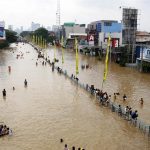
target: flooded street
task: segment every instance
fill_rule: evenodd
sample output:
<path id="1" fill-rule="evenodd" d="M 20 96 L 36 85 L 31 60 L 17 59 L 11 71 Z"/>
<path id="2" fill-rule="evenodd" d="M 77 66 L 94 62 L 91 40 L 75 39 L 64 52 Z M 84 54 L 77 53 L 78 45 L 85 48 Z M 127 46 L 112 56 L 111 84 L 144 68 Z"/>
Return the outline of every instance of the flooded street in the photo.
<path id="1" fill-rule="evenodd" d="M 7 93 L 6 100 L 0 95 L 0 122 L 6 123 L 13 131 L 13 136 L 0 137 L 0 150 L 63 150 L 65 142 L 67 143 L 70 150 L 72 146 L 85 148 L 87 150 L 139 150 L 150 150 L 150 142 L 148 137 L 122 118 L 117 115 L 110 110 L 100 105 L 96 99 L 63 75 L 58 74 L 57 71 L 52 72 L 51 67 L 47 64 L 46 66 L 42 66 L 42 59 L 38 59 L 38 66 L 36 66 L 37 52 L 28 44 L 23 45 L 20 43 L 14 51 L 14 54 L 11 50 L 0 51 L 0 90 L 6 89 Z M 150 74 L 142 74 L 137 71 L 130 68 L 122 68 L 113 63 L 109 67 L 109 71 L 107 79 L 103 89 L 112 95 L 112 102 L 113 100 L 113 92 L 118 92 L 121 94 L 117 98 L 116 103 L 126 106 L 128 105 L 138 110 L 139 118 L 148 124 L 150 124 L 150 98 Z M 96 87 L 101 89 L 104 66 L 104 62 L 100 62 L 96 58 L 83 55 L 79 55 L 79 64 L 89 64 L 91 68 L 82 70 L 79 66 L 79 80 L 83 83 L 94 84 Z M 55 65 L 62 67 L 69 74 L 75 74 L 75 53 L 69 50 L 65 50 L 64 57 L 65 62 L 63 67 L 61 61 L 61 50 L 56 50 L 56 57 L 60 61 Z M 47 51 L 47 56 L 52 60 L 54 55 L 54 51 L 53 48 Z M 128 96 L 127 101 L 123 102 L 122 97 L 124 93 Z M 144 105 L 141 107 L 139 100 L 142 96 L 144 99 Z M 24 88 L 24 83 L 25 77 L 28 82 L 28 86 Z M 24 54 L 22 59 L 20 56 L 17 60 L 16 55 L 22 53 Z M 60 143 L 60 138 L 64 138 L 64 143 Z M 8 72 L 8 66 L 11 66 L 11 73 Z M 13 85 L 15 89 L 13 92 Z"/>

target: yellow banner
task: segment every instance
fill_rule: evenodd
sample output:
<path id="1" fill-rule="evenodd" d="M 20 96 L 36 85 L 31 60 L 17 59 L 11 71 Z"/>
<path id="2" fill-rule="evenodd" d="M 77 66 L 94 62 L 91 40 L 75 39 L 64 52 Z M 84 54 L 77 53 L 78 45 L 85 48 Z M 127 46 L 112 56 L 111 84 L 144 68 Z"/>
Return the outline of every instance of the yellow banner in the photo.
<path id="1" fill-rule="evenodd" d="M 54 46 L 55 44 L 54 51 L 54 62 L 55 64 L 56 56 L 55 58 L 56 52 L 56 41 L 55 43 Z"/>
<path id="2" fill-rule="evenodd" d="M 110 42 L 111 41 L 110 34 L 108 39 L 107 46 L 106 54 L 105 63 L 104 72 L 103 81 L 105 81 L 106 80 L 108 72 L 108 58 L 109 54 Z"/>
<path id="3" fill-rule="evenodd" d="M 42 49 L 43 45 L 42 40 L 42 36 L 40 36 L 40 46 Z"/>
<path id="4" fill-rule="evenodd" d="M 35 40 L 35 36 L 33 34 L 32 38 L 32 42 L 33 44 Z"/>
<path id="5" fill-rule="evenodd" d="M 78 54 L 78 42 L 76 38 L 75 39 L 75 43 L 76 55 L 76 75 L 79 74 L 79 70 L 78 67 L 79 63 Z"/>
<path id="6" fill-rule="evenodd" d="M 45 46 L 44 44 L 46 50 L 47 46 L 47 43 L 45 38 L 44 42 L 45 40 Z"/>
<path id="7" fill-rule="evenodd" d="M 37 43 L 39 47 L 40 45 L 40 38 L 38 36 L 38 43 Z"/>
<path id="8" fill-rule="evenodd" d="M 64 41 L 63 40 L 63 35 L 61 39 L 62 52 L 62 64 L 64 64 L 64 50 L 63 45 Z"/>

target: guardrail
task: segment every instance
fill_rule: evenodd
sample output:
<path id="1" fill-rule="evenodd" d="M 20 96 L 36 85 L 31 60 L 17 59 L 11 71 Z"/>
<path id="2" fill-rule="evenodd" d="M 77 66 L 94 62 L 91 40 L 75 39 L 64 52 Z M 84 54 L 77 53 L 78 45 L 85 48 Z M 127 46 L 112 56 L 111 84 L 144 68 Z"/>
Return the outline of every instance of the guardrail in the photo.
<path id="1" fill-rule="evenodd" d="M 89 86 L 87 86 L 88 84 L 81 83 L 80 81 L 75 79 L 75 78 L 70 75 L 68 75 L 67 70 L 62 70 L 59 66 L 54 65 L 54 69 L 56 69 L 57 70 L 59 74 L 63 74 L 66 77 L 71 80 L 76 84 L 85 90 L 90 94 L 91 94 L 96 97 L 96 98 L 99 102 L 101 105 L 105 105 L 107 108 L 111 109 L 112 112 L 116 113 L 125 120 L 129 122 L 129 123 L 137 128 L 142 131 L 143 131 L 143 133 L 149 136 L 150 136 L 150 125 L 145 124 L 144 122 L 139 119 L 132 119 L 131 115 L 127 115 L 125 111 L 125 108 L 121 106 L 121 113 L 118 111 L 119 105 L 111 101 L 108 102 L 110 103 L 103 102 L 103 100 L 100 100 L 100 97 L 96 95 L 96 93 L 91 90 Z M 49 63 L 50 66 L 52 66 L 52 64 L 49 59 L 45 58 L 44 58 L 47 63 Z M 36 47 L 32 44 L 31 44 L 34 48 L 38 48 Z M 59 67 L 59 71 L 58 68 L 58 67 Z M 38 49 L 37 51 L 39 51 Z"/>

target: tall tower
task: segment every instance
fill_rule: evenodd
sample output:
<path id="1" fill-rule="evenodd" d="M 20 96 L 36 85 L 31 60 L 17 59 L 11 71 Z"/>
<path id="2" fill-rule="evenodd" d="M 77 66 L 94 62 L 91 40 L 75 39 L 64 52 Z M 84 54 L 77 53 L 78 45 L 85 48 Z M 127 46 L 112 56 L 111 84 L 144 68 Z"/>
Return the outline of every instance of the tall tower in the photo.
<path id="1" fill-rule="evenodd" d="M 56 18 L 56 24 L 58 27 L 59 29 L 60 27 L 60 0 L 57 0 L 57 5 Z"/>
<path id="2" fill-rule="evenodd" d="M 128 54 L 131 55 L 131 61 L 132 63 L 134 62 L 135 54 L 135 49 L 136 37 L 137 25 L 138 13 L 138 9 L 130 8 L 123 8 L 122 20 L 123 26 L 123 44 L 124 44 L 128 46 Z M 128 59 L 129 61 L 130 59 L 130 58 Z"/>

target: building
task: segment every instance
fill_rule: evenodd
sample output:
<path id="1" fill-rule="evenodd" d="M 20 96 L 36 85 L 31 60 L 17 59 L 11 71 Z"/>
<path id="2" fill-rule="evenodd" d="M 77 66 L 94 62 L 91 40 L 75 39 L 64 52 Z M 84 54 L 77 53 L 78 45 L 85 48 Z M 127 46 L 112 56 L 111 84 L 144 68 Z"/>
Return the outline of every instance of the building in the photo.
<path id="1" fill-rule="evenodd" d="M 20 27 L 20 32 L 23 32 L 23 26 Z"/>
<path id="2" fill-rule="evenodd" d="M 123 28 L 122 32 L 123 40 L 123 44 L 127 46 L 128 48 L 128 62 L 132 62 L 132 64 L 135 60 L 135 49 L 136 37 L 137 25 L 138 11 L 137 9 L 129 8 L 123 8 L 122 19 Z"/>
<path id="3" fill-rule="evenodd" d="M 99 46 L 100 46 L 104 49 L 105 49 L 107 44 L 107 40 L 109 35 L 110 34 L 112 41 L 112 46 L 113 46 L 115 42 L 116 44 L 114 45 L 118 47 L 122 45 L 122 24 L 115 20 L 98 20 L 100 21 L 95 21 L 90 23 L 89 25 L 88 23 L 87 31 L 88 35 L 93 35 L 94 37 L 94 45 Z"/>
<path id="4" fill-rule="evenodd" d="M 51 27 L 49 26 L 48 25 L 46 29 L 49 31 L 51 31 Z"/>
<path id="5" fill-rule="evenodd" d="M 143 46 L 140 47 L 140 55 L 136 60 L 138 68 L 140 72 L 150 72 L 150 45 L 148 46 L 143 45 Z"/>
<path id="6" fill-rule="evenodd" d="M 79 43 L 81 43 L 81 40 L 83 44 L 86 40 L 87 42 L 87 35 L 85 31 L 85 24 L 76 24 L 73 22 L 67 22 L 66 24 L 65 22 L 63 26 L 62 24 L 60 35 L 61 37 L 63 34 L 64 40 L 67 42 L 65 42 L 67 47 L 69 48 L 73 48 L 74 47 L 75 39 L 76 38 L 77 38 Z"/>
<path id="7" fill-rule="evenodd" d="M 13 25 L 8 25 L 8 30 L 14 31 L 13 30 Z"/>
<path id="8" fill-rule="evenodd" d="M 136 60 L 138 68 L 140 72 L 150 72 L 150 33 L 149 33 L 145 31 L 137 31 L 136 34 Z"/>
<path id="9" fill-rule="evenodd" d="M 31 31 L 34 31 L 38 29 L 39 27 L 40 29 L 40 25 L 41 24 L 37 23 L 32 22 L 31 25 Z"/>
<path id="10" fill-rule="evenodd" d="M 137 31 L 136 34 L 136 44 L 149 44 L 150 46 L 150 33 L 145 31 Z"/>
<path id="11" fill-rule="evenodd" d="M 57 25 L 53 25 L 52 27 L 52 31 L 57 32 L 58 30 L 58 26 Z"/>
<path id="12" fill-rule="evenodd" d="M 0 21 L 0 41 L 5 40 L 6 39 L 5 28 L 5 22 L 4 21 Z"/>
<path id="13" fill-rule="evenodd" d="M 77 37 L 79 33 L 79 37 L 81 35 L 82 37 L 82 34 L 85 35 L 85 24 L 76 24 L 73 22 L 67 22 L 69 23 L 64 23 L 64 25 L 62 25 L 62 33 L 65 39 L 71 38 L 70 37 L 70 35 L 75 35 L 75 33 Z"/>

